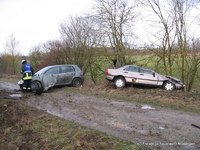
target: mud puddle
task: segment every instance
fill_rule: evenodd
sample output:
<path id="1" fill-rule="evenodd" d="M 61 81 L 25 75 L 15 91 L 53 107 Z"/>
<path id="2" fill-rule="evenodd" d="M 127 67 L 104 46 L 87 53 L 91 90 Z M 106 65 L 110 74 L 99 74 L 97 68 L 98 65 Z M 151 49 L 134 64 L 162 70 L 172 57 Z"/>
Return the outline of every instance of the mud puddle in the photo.
<path id="1" fill-rule="evenodd" d="M 12 92 L 17 90 L 21 90 L 20 89 L 18 85 L 6 82 L 0 81 L 0 89 L 3 90 L 7 91 L 8 92 Z"/>

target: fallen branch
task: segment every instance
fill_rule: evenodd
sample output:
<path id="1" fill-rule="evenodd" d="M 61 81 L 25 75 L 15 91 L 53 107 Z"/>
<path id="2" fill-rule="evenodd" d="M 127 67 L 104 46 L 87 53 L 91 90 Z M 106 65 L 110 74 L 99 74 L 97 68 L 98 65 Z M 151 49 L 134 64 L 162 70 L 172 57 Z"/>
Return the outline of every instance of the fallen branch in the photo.
<path id="1" fill-rule="evenodd" d="M 196 124 L 191 124 L 192 126 L 200 129 L 200 126 L 194 125 Z"/>

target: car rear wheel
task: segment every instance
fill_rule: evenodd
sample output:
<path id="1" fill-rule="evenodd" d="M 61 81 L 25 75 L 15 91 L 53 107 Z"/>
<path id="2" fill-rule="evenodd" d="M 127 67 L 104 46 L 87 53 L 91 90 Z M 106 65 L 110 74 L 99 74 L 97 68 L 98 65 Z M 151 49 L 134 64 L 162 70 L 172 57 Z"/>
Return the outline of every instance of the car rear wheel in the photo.
<path id="1" fill-rule="evenodd" d="M 36 81 L 35 81 L 31 83 L 31 89 L 33 93 L 37 94 L 41 94 L 43 92 L 43 88 L 40 82 Z"/>
<path id="2" fill-rule="evenodd" d="M 175 85 L 169 81 L 165 81 L 167 82 L 164 82 L 163 87 L 165 90 L 174 90 L 175 89 Z"/>
<path id="3" fill-rule="evenodd" d="M 126 83 L 124 78 L 122 77 L 117 77 L 114 82 L 116 87 L 119 88 L 123 88 L 124 87 Z"/>
<path id="4" fill-rule="evenodd" d="M 82 80 L 79 78 L 75 78 L 74 80 L 73 78 L 72 85 L 72 86 L 76 87 L 80 87 L 82 84 Z"/>

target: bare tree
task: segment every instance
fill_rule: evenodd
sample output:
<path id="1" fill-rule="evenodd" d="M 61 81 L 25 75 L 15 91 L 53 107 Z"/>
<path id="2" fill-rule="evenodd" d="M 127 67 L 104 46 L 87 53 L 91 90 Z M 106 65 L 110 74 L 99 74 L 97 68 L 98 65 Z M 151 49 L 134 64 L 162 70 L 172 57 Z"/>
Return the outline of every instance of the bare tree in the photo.
<path id="1" fill-rule="evenodd" d="M 198 85 L 199 83 L 199 78 L 198 80 L 199 76 L 198 78 L 200 71 L 200 58 L 199 54 L 200 50 L 200 39 L 193 39 L 187 51 L 189 51 L 186 53 L 188 53 L 186 61 L 186 75 L 185 82 L 187 86 L 187 91 L 190 91 L 192 88 L 195 82 L 196 80 Z"/>
<path id="2" fill-rule="evenodd" d="M 187 77 L 186 75 L 187 73 L 186 67 L 187 60 L 188 42 L 189 38 L 188 33 L 189 25 L 188 20 L 188 16 L 190 12 L 190 10 L 194 8 L 199 2 L 195 0 L 171 0 L 172 5 L 174 14 L 173 19 L 174 17 L 175 23 L 175 28 L 177 40 L 177 44 L 179 49 L 179 53 L 181 58 L 180 65 L 179 64 L 181 71 L 181 77 L 183 81 L 184 83 Z"/>
<path id="3" fill-rule="evenodd" d="M 0 69 L 1 67 L 0 72 L 0 77 L 2 77 L 2 76 L 6 71 L 8 64 L 7 63 L 5 54 L 0 54 Z"/>
<path id="4" fill-rule="evenodd" d="M 29 60 L 31 65 L 34 69 L 34 71 L 37 71 L 43 67 L 45 66 L 42 66 L 42 63 L 44 58 L 44 54 L 43 49 L 44 51 L 43 46 L 44 48 L 43 44 L 39 44 L 41 45 L 38 45 L 32 48 L 29 54 Z"/>
<path id="5" fill-rule="evenodd" d="M 136 14 L 134 11 L 135 5 L 131 4 L 130 1 L 126 0 L 96 0 L 97 4 L 95 8 L 94 20 L 95 20 L 99 28 L 99 29 L 104 36 L 104 44 L 106 44 L 106 47 L 111 47 L 114 51 L 116 58 L 120 61 L 121 65 L 124 65 L 128 63 L 126 57 L 126 49 L 127 51 L 126 43 L 128 43 L 128 38 L 132 35 L 133 31 L 131 30 L 132 28 L 134 18 L 135 20 Z"/>
<path id="6" fill-rule="evenodd" d="M 65 62 L 65 55 L 63 49 L 62 42 L 58 40 L 51 40 L 53 41 L 48 41 L 48 42 L 44 44 L 44 48 L 46 49 L 48 60 L 51 60 L 51 65 L 60 64 L 64 64 Z"/>
<path id="7" fill-rule="evenodd" d="M 165 70 L 166 73 L 172 75 L 173 71 L 174 62 L 176 62 L 177 66 L 180 71 L 181 78 L 184 83 L 189 84 L 189 82 L 187 82 L 189 77 L 192 73 L 188 73 L 192 70 L 189 69 L 189 60 L 193 62 L 193 64 L 195 59 L 191 59 L 191 57 L 187 57 L 188 52 L 190 52 L 189 45 L 190 38 L 188 33 L 189 31 L 190 25 L 194 20 L 189 19 L 189 15 L 190 13 L 195 7 L 199 2 L 195 0 L 169 0 L 165 1 L 161 0 L 147 0 L 141 2 L 153 10 L 154 14 L 158 15 L 158 21 L 161 22 L 162 26 L 162 36 L 158 37 L 160 38 L 162 42 L 161 47 L 162 52 L 156 51 L 158 55 L 161 59 L 163 63 Z M 196 71 L 194 71 L 193 77 L 195 77 Z M 196 61 L 195 64 L 198 64 L 198 61 Z M 195 65 L 196 67 L 199 65 Z M 192 69 L 195 70 L 197 69 Z"/>
<path id="8" fill-rule="evenodd" d="M 8 64 L 10 64 L 10 68 L 11 68 L 13 74 L 16 74 L 16 69 L 18 65 L 19 52 L 18 52 L 17 48 L 19 44 L 19 41 L 17 41 L 14 35 L 15 34 L 12 34 L 8 37 L 10 38 L 6 41 L 5 48 L 7 54 L 11 55 L 10 63 Z"/>
<path id="9" fill-rule="evenodd" d="M 162 64 L 164 67 L 165 74 L 172 75 L 173 71 L 173 67 L 175 59 L 175 57 L 173 57 L 175 53 L 174 51 L 174 47 L 176 43 L 175 26 L 174 27 L 175 22 L 174 17 L 173 18 L 174 13 L 173 9 L 170 7 L 170 3 L 167 3 L 170 1 L 154 0 L 145 0 L 140 2 L 143 4 L 146 8 L 146 6 L 152 10 L 154 15 L 157 17 L 156 22 L 154 20 L 153 25 L 154 27 L 158 28 L 158 32 L 157 32 L 152 36 L 155 36 L 158 40 L 160 43 L 159 50 L 154 51 L 156 55 L 159 59 L 158 58 L 157 65 L 158 65 Z M 158 24 L 158 26 L 154 26 L 156 25 L 154 24 Z"/>
<path id="10" fill-rule="evenodd" d="M 66 55 L 66 61 L 72 63 L 79 65 L 82 69 L 83 69 L 85 73 L 89 67 L 90 64 L 92 64 L 95 50 L 94 50 L 97 46 L 98 45 L 99 37 L 97 32 L 94 28 L 92 20 L 88 17 L 84 17 L 81 16 L 77 17 L 71 17 L 70 22 L 61 24 L 60 32 L 61 32 L 63 39 L 63 47 L 65 51 Z"/>
<path id="11" fill-rule="evenodd" d="M 97 50 L 98 52 L 98 44 L 101 38 L 99 35 L 98 30 L 95 29 L 92 21 L 90 17 L 86 16 L 75 16 L 77 17 L 72 17 L 71 16 L 70 21 L 65 22 L 60 25 L 60 32 L 62 36 L 62 39 L 60 40 L 49 41 L 45 43 L 41 46 L 38 48 L 37 46 L 32 52 L 30 58 L 31 62 L 32 62 L 36 65 L 44 67 L 48 65 L 63 64 L 75 64 L 79 66 L 83 71 L 85 73 L 89 70 L 93 81 L 96 82 L 97 76 L 96 77 L 95 62 L 95 54 Z M 37 61 L 34 60 L 36 59 Z"/>

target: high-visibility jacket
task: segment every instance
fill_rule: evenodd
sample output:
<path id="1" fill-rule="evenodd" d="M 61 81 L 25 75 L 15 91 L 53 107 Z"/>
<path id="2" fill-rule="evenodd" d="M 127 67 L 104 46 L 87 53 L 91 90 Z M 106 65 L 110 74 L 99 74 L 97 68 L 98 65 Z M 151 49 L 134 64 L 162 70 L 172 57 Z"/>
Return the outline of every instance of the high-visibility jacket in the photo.
<path id="1" fill-rule="evenodd" d="M 32 79 L 32 74 L 33 70 L 31 66 L 28 64 L 26 63 L 22 65 L 23 79 L 24 80 L 28 80 Z"/>

